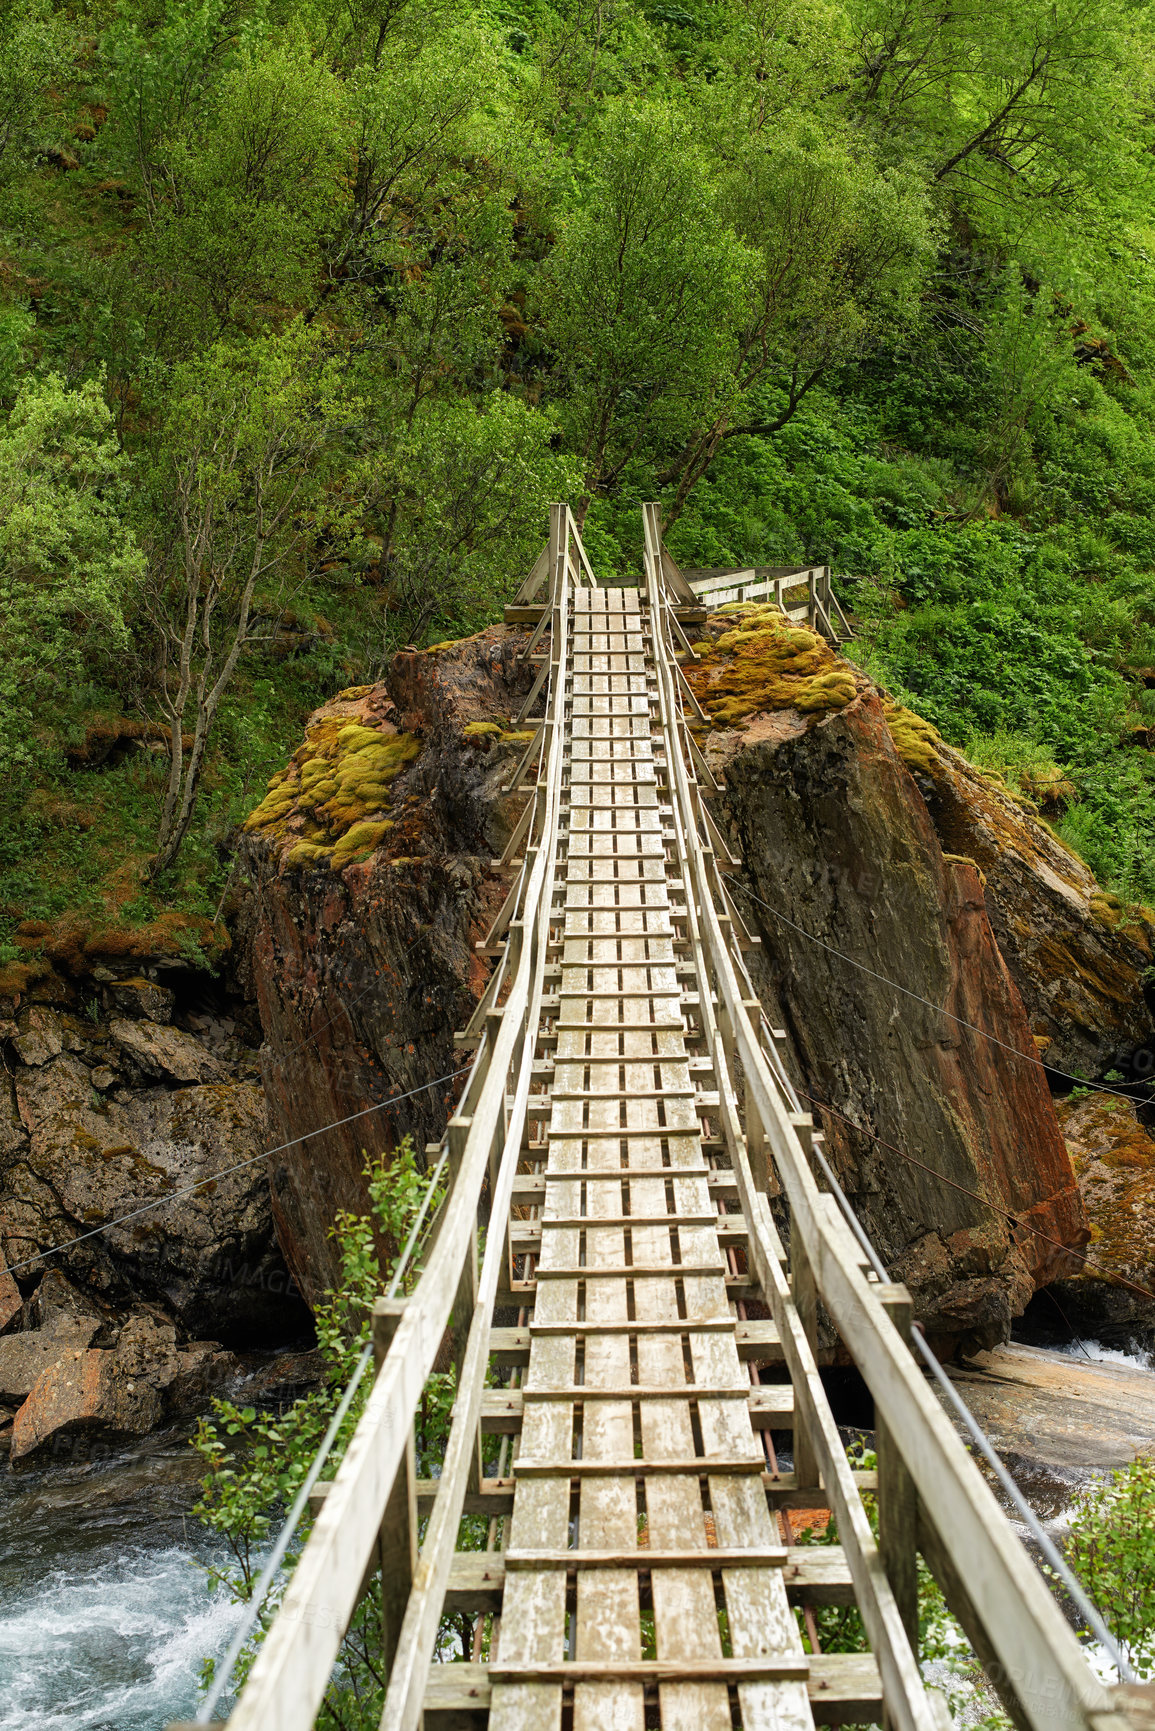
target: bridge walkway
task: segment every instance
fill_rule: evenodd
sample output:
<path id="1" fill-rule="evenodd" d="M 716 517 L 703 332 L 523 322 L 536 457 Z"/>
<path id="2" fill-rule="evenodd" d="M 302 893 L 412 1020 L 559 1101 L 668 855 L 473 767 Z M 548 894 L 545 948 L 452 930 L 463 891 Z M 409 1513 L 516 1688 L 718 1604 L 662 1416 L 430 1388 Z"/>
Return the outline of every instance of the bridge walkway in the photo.
<path id="1" fill-rule="evenodd" d="M 729 1731 L 729 1682 L 737 1681 L 743 1726 L 809 1727 L 803 1648 L 783 1584 L 785 1554 L 761 1483 L 765 1460 L 751 1423 L 749 1374 L 740 1361 L 711 1161 L 701 1127 L 714 1102 L 687 1044 L 677 945 L 685 923 L 684 890 L 670 883 L 663 830 L 665 739 L 651 717 L 646 627 L 636 589 L 575 592 L 572 690 L 568 706 L 569 763 L 560 817 L 566 845 L 554 892 L 564 934 L 552 1034 L 555 1039 L 538 1250 L 532 1254 L 534 1303 L 497 1657 L 490 1669 L 492 1731 L 556 1726 L 564 1688 L 573 1688 L 573 1727 L 643 1727 L 647 1684 L 657 1687 L 662 1725 Z M 643 1631 L 643 1571 L 653 1629 Z"/>

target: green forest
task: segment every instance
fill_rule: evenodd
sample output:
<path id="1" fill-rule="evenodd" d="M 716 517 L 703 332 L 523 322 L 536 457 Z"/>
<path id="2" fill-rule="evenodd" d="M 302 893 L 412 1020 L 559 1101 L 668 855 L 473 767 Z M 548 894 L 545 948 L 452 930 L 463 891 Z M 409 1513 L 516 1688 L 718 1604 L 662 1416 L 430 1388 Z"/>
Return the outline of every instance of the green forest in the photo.
<path id="1" fill-rule="evenodd" d="M 1155 44 L 1146 0 L 332 0 L 6 0 L 0 26 L 0 965 L 16 962 L 54 921 L 80 914 L 127 928 L 182 915 L 191 960 L 225 901 L 236 829 L 297 742 L 307 712 L 339 689 L 376 678 L 398 648 L 464 635 L 496 617 L 543 541 L 551 498 L 572 503 L 596 568 L 628 575 L 640 566 L 642 500 L 661 500 L 671 549 L 686 566 L 830 562 L 861 666 L 975 760 L 1022 790 L 1125 901 L 1155 901 L 1155 239 L 1151 217 Z"/>

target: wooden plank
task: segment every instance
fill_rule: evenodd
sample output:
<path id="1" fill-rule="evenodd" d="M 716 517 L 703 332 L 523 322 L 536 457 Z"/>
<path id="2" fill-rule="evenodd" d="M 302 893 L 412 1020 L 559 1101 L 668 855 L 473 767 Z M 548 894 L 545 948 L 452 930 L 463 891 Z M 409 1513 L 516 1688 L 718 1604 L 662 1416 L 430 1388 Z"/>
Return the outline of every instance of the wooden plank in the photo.
<path id="1" fill-rule="evenodd" d="M 617 1668 L 640 1659 L 640 1605 L 636 1570 L 610 1567 L 582 1573 L 578 1578 L 573 1659 L 584 1664 L 594 1661 Z M 598 1321 L 627 1321 L 627 1297 L 623 1283 L 598 1278 L 597 1271 L 619 1263 L 624 1253 L 623 1228 L 610 1226 L 589 1232 L 583 1379 L 593 1390 L 619 1388 L 630 1383 L 629 1342 L 620 1332 L 600 1334 Z M 629 1477 L 597 1472 L 582 1477 L 578 1513 L 578 1545 L 599 1550 L 631 1549 L 636 1545 L 637 1513 L 635 1486 Z M 643 1731 L 645 1698 L 639 1684 L 607 1679 L 579 1683 L 574 1692 L 574 1731 Z M 598 1467 L 633 1452 L 633 1409 L 629 1400 L 591 1399 L 583 1405 L 580 1437 L 574 1436 L 585 1466 Z M 608 1185 L 594 1186 L 589 1202 L 591 1218 L 617 1213 L 619 1205 Z M 611 1150 L 595 1143 L 591 1162 L 611 1164 Z M 619 1106 L 614 1098 L 606 1115 Z"/>
<path id="2" fill-rule="evenodd" d="M 826 1654 L 812 1657 L 807 1688 L 814 1724 L 822 1725 L 881 1723 L 882 1695 L 878 1666 L 870 1654 Z M 446 1731 L 439 1715 L 449 1713 L 485 1714 L 489 1709 L 490 1689 L 487 1665 L 448 1663 L 432 1666 L 425 1699 L 427 1731 Z"/>
<path id="3" fill-rule="evenodd" d="M 453 1557 L 445 1604 L 447 1611 L 498 1611 L 508 1572 L 524 1567 L 558 1568 L 571 1572 L 604 1566 L 635 1567 L 642 1573 L 666 1566 L 699 1567 L 716 1573 L 722 1569 L 781 1567 L 789 1603 L 844 1606 L 854 1604 L 853 1582 L 842 1548 L 831 1544 L 782 1548 L 776 1553 L 712 1546 L 700 1551 L 658 1552 L 651 1548 L 619 1553 L 602 1553 L 570 1549 L 492 1552 L 460 1552 Z"/>

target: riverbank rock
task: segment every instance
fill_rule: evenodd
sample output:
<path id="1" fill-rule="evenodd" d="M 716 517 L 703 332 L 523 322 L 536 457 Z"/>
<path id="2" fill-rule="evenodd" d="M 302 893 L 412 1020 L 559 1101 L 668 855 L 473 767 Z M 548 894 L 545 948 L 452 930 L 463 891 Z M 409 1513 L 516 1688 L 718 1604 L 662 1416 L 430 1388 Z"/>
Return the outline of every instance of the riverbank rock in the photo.
<path id="1" fill-rule="evenodd" d="M 150 1383 L 132 1376 L 115 1351 L 74 1347 L 61 1354 L 55 1363 L 41 1373 L 15 1416 L 10 1457 L 14 1464 L 55 1441 L 78 1434 L 118 1437 L 148 1432 L 159 1422 L 163 1408 L 160 1392 Z"/>
<path id="2" fill-rule="evenodd" d="M 1155 1374 L 1138 1364 L 1098 1362 L 1074 1352 L 1051 1351 L 1013 1342 L 950 1368 L 951 1379 L 1036 1509 L 1050 1518 L 1065 1509 L 1078 1486 L 1125 1465 L 1155 1442 Z"/>
<path id="3" fill-rule="evenodd" d="M 533 734 L 511 724 L 534 671 L 515 662 L 524 636 L 496 628 L 431 652 L 398 654 L 384 683 L 347 692 L 310 718 L 303 747 L 248 823 L 243 855 L 251 881 L 252 967 L 265 1035 L 263 1078 L 276 1141 L 293 1144 L 272 1157 L 270 1175 L 277 1230 L 293 1277 L 311 1298 L 333 1283 L 337 1257 L 329 1229 L 338 1210 L 370 1211 L 364 1179 L 365 1151 L 389 1150 L 408 1132 L 421 1155 L 426 1140 L 440 1136 L 469 1060 L 451 1037 L 467 1021 L 488 974 L 474 948 L 509 886 L 489 868 L 524 807 L 524 796 L 506 799 L 500 789 Z M 376 780 L 355 781 L 345 759 L 382 755 Z M 352 1118 L 320 1135 L 301 1133 Z M 360 853 L 346 840 L 359 828 Z"/>
<path id="4" fill-rule="evenodd" d="M 1070 1327 L 1125 1351 L 1137 1346 L 1155 1351 L 1155 1295 L 1155 1264 L 1155 1140 L 1132 1102 L 1103 1093 L 1059 1102 L 1059 1118 L 1082 1192 L 1091 1229 L 1087 1266 L 1055 1285 L 1053 1294 L 1042 1294 L 1032 1312 L 1032 1321 L 1046 1328 L 1048 1339 L 1069 1340 Z"/>
<path id="5" fill-rule="evenodd" d="M 45 1274 L 45 1254 L 104 1314 L 121 1319 L 140 1304 L 160 1305 L 182 1339 L 219 1341 L 246 1347 L 294 1339 L 307 1324 L 307 1313 L 289 1278 L 276 1241 L 264 1162 L 270 1131 L 254 1052 L 238 1032 L 222 1037 L 220 1017 L 203 1012 L 203 989 L 190 980 L 182 990 L 132 973 L 135 957 L 122 978 L 81 988 L 53 973 L 43 974 L 28 991 L 0 1003 L 0 1246 L 13 1275 L 0 1275 L 0 1329 L 11 1326 Z"/>
<path id="6" fill-rule="evenodd" d="M 86 1313 L 83 1298 L 56 1270 L 43 1283 L 50 1288 L 47 1306 L 33 1299 L 27 1307 L 32 1328 L 0 1339 L 0 1402 L 17 1405 L 10 1438 L 12 1464 L 45 1451 L 74 1458 L 77 1439 L 98 1436 L 110 1443 L 148 1432 L 161 1422 L 204 1410 L 214 1395 L 231 1392 L 246 1376 L 240 1360 L 215 1342 L 198 1341 L 179 1347 L 176 1328 L 159 1307 L 134 1312 L 124 1321 Z"/>

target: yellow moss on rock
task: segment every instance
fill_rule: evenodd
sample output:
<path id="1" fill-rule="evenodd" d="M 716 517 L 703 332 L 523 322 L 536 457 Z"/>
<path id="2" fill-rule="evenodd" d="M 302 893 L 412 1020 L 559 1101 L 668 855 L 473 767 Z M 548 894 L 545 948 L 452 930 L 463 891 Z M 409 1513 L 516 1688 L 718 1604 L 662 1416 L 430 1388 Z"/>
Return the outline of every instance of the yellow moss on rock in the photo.
<path id="1" fill-rule="evenodd" d="M 286 856 L 285 863 L 287 867 L 293 868 L 328 863 L 332 850 L 331 846 L 301 840 L 295 843 Z"/>
<path id="2" fill-rule="evenodd" d="M 733 628 L 723 631 L 699 663 L 686 666 L 687 678 L 714 725 L 731 726 L 753 713 L 793 708 L 803 713 L 819 713 L 844 708 L 858 694 L 853 671 L 840 661 L 819 634 L 789 624 L 776 606 L 735 603 L 726 608 L 727 624 L 733 619 Z M 728 658 L 721 665 L 716 657 Z"/>
<path id="3" fill-rule="evenodd" d="M 885 707 L 885 718 L 896 750 L 907 766 L 927 774 L 933 774 L 939 762 L 935 744 L 941 736 L 931 724 L 911 710 L 887 701 Z"/>
<path id="4" fill-rule="evenodd" d="M 366 822 L 389 807 L 391 783 L 420 752 L 420 742 L 414 735 L 387 733 L 377 728 L 328 716 L 311 728 L 287 768 L 270 781 L 269 792 L 244 823 L 245 830 L 282 834 L 286 821 L 296 813 L 305 819 L 305 834 L 295 841 L 286 856 L 287 866 L 327 864 L 332 854 L 337 868 L 373 848 L 390 824 Z M 346 839 L 355 828 L 361 831 L 355 843 Z M 363 839 L 370 829 L 378 832 L 374 840 Z"/>
<path id="5" fill-rule="evenodd" d="M 463 736 L 468 739 L 474 739 L 502 734 L 503 730 L 498 722 L 476 721 L 468 724 L 463 728 Z"/>
<path id="6" fill-rule="evenodd" d="M 368 856 L 379 844 L 387 832 L 395 827 L 392 820 L 383 820 L 379 822 L 362 822 L 354 824 L 347 830 L 333 850 L 331 864 L 333 870 L 341 870 L 346 866 Z"/>

